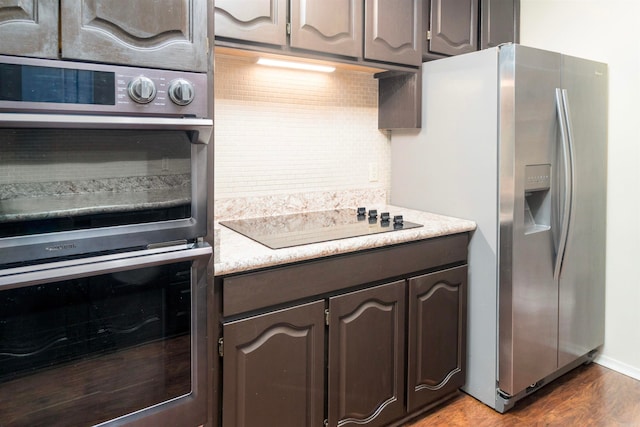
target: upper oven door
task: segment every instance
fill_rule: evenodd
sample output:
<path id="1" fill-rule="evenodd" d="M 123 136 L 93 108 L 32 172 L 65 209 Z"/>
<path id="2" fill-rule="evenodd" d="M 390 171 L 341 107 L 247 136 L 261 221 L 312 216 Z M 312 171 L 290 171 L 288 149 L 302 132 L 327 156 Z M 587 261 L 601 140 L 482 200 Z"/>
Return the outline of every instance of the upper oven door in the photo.
<path id="1" fill-rule="evenodd" d="M 211 119 L 155 117 L 100 116 L 56 114 L 0 113 L 0 258 L 3 264 L 139 247 L 170 241 L 194 239 L 206 235 L 207 146 L 212 134 L 213 124 Z"/>

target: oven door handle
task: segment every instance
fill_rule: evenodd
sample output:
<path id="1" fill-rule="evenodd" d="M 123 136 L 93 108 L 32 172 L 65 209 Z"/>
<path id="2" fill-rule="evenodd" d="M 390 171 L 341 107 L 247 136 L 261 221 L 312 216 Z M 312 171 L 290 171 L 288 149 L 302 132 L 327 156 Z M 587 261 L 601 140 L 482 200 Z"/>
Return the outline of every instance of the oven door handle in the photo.
<path id="1" fill-rule="evenodd" d="M 0 128 L 6 128 L 11 127 L 79 129 L 115 129 L 134 130 L 138 129 L 147 130 L 169 130 L 196 131 L 200 134 L 195 142 L 203 144 L 209 143 L 213 129 L 213 120 L 200 118 L 143 117 L 125 116 L 66 115 L 52 114 L 8 113 L 0 113 Z"/>
<path id="2" fill-rule="evenodd" d="M 212 247 L 204 242 L 196 245 L 181 245 L 156 249 L 150 249 L 124 253 L 91 257 L 67 261 L 62 261 L 39 265 L 9 269 L 0 272 L 0 290 L 5 290 L 86 277 L 160 265 L 185 261 L 192 261 L 207 262 L 212 254 Z"/>

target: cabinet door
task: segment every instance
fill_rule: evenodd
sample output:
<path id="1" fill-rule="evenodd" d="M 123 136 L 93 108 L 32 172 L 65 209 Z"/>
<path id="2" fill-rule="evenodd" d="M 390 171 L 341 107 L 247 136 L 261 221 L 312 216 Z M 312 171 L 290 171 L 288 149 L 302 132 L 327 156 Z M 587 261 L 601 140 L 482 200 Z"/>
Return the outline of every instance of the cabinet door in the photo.
<path id="1" fill-rule="evenodd" d="M 0 54 L 53 58 L 58 58 L 58 0 L 6 0 L 0 2 Z"/>
<path id="2" fill-rule="evenodd" d="M 207 45 L 207 0 L 140 0 L 125 2 L 121 0 L 61 0 L 62 54 L 64 58 L 192 71 L 207 71 L 208 56 Z"/>
<path id="3" fill-rule="evenodd" d="M 369 426 L 385 426 L 392 420 L 402 417 L 404 412 L 405 356 L 405 281 L 400 281 L 332 298 L 329 303 L 329 387 L 328 391 L 329 411 L 329 427 L 359 426 L 365 424 Z"/>
<path id="4" fill-rule="evenodd" d="M 362 57 L 363 8 L 362 0 L 291 0 L 291 36 L 290 43 L 291 47 L 353 57 Z"/>
<path id="5" fill-rule="evenodd" d="M 314 427 L 323 425 L 324 415 L 324 355 L 325 343 L 324 300 L 233 322 L 223 325 L 224 349 L 223 364 L 223 427 L 263 427 L 267 425 L 283 427 Z"/>
<path id="6" fill-rule="evenodd" d="M 407 395 L 408 411 L 414 411 L 453 392 L 463 385 L 465 381 L 466 335 L 466 297 L 467 267 L 463 266 L 409 279 L 409 329 Z"/>
<path id="7" fill-rule="evenodd" d="M 481 49 L 484 49 L 497 46 L 502 43 L 513 42 L 518 42 L 518 17 L 519 13 L 518 0 L 481 0 L 481 24 L 480 41 Z"/>
<path id="8" fill-rule="evenodd" d="M 425 54 L 455 55 L 474 51 L 478 49 L 477 33 L 478 17 L 478 0 L 429 0 L 428 21 L 428 39 Z"/>
<path id="9" fill-rule="evenodd" d="M 398 0 L 394 1 L 382 0 L 365 0 L 365 40 L 364 55 L 365 59 L 417 66 L 422 63 L 421 52 L 422 47 L 421 40 L 421 28 L 422 0 Z"/>
<path id="10" fill-rule="evenodd" d="M 287 44 L 287 33 L 286 29 L 287 19 L 287 0 L 215 0 L 215 37 L 220 37 L 253 42 L 283 46 Z"/>

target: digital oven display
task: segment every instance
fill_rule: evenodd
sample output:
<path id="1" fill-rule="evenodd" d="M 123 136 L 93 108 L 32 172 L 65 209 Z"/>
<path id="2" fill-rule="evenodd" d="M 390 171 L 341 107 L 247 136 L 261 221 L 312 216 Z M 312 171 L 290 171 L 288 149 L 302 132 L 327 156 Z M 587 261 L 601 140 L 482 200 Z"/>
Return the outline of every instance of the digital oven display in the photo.
<path id="1" fill-rule="evenodd" d="M 10 64 L 0 64 L 0 101 L 44 102 L 49 103 L 102 105 L 115 105 L 115 73 L 109 72 L 38 66 Z"/>

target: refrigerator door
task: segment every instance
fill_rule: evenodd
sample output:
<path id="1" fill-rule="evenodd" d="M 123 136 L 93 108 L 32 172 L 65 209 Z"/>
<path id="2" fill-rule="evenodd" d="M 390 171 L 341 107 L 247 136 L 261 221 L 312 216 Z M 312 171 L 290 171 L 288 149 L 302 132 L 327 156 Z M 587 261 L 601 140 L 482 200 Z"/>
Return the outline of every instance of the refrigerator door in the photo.
<path id="1" fill-rule="evenodd" d="M 561 84 L 561 55 L 511 44 L 500 49 L 499 192 L 500 225 L 498 386 L 501 391 L 513 396 L 557 370 L 558 314 L 558 287 L 554 277 L 556 250 L 554 243 L 555 226 L 552 211 L 554 191 L 556 152 L 559 141 L 558 117 L 555 96 L 556 90 Z"/>
<path id="2" fill-rule="evenodd" d="M 558 366 L 562 367 L 602 345 L 604 340 L 605 257 L 607 134 L 607 65 L 569 56 L 563 56 L 562 73 L 562 102 L 566 112 L 571 162 L 571 175 L 572 187 L 569 193 L 571 205 L 568 226 L 566 244 L 559 272 L 559 309 Z"/>

